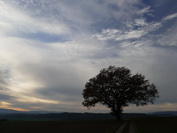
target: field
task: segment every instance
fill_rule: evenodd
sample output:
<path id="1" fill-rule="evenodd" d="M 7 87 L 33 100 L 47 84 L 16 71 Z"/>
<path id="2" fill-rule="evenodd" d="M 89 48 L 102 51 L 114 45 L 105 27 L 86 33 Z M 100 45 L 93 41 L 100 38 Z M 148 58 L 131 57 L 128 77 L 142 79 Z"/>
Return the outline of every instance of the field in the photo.
<path id="1" fill-rule="evenodd" d="M 114 120 L 105 120 L 100 121 L 1 121 L 0 124 L 0 133 L 108 133 L 113 132 L 110 130 L 115 130 L 115 128 L 119 127 L 119 123 Z"/>
<path id="2" fill-rule="evenodd" d="M 123 122 L 118 129 L 116 133 L 177 133 L 177 117 L 143 117 L 145 118 L 140 118 L 130 119 Z"/>
<path id="3" fill-rule="evenodd" d="M 149 117 L 147 118 L 141 118 L 134 120 L 136 121 L 136 125 L 139 132 L 137 133 L 177 133 L 177 117 Z"/>
<path id="4" fill-rule="evenodd" d="M 118 122 L 114 120 L 93 120 L 73 121 L 0 121 L 0 133 L 115 133 L 116 129 L 120 129 L 118 128 L 125 124 L 127 124 L 126 125 L 122 131 L 122 133 L 130 133 L 131 127 L 131 125 L 134 125 L 134 129 L 137 129 L 132 133 L 177 133 L 177 117 L 146 117 L 144 118 L 137 118 L 131 119 L 124 121 Z"/>

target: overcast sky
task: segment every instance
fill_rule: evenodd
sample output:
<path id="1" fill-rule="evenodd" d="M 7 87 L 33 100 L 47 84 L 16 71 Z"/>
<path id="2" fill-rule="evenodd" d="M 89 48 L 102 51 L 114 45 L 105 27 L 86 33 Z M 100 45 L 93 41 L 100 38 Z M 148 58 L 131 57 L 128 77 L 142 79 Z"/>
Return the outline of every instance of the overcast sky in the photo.
<path id="1" fill-rule="evenodd" d="M 177 0 L 0 0 L 0 108 L 4 108 L 22 110 L 44 110 L 72 112 L 109 112 L 109 110 L 103 106 L 97 106 L 90 110 L 82 106 L 83 97 L 82 92 L 87 81 L 94 76 L 99 73 L 100 69 L 113 65 L 120 67 L 124 66 L 132 70 L 132 74 L 139 73 L 145 75 L 148 80 L 156 85 L 159 92 L 160 97 L 154 104 L 143 107 L 136 107 L 132 105 L 126 108 L 124 112 L 148 112 L 170 110 L 177 110 L 177 14 Z"/>

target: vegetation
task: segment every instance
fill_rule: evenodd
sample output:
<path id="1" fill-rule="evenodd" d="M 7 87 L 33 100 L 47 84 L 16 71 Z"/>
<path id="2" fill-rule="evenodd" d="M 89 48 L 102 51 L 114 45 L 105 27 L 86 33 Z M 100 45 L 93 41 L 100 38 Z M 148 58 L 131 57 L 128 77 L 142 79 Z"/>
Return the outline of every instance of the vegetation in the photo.
<path id="1" fill-rule="evenodd" d="M 114 120 L 107 120 L 105 121 L 1 121 L 0 124 L 0 132 L 3 133 L 111 133 L 112 127 L 119 127 L 119 123 L 118 123 Z"/>
<path id="2" fill-rule="evenodd" d="M 0 114 L 0 121 L 9 120 L 14 120 L 31 121 L 40 121 L 59 120 L 63 121 L 70 120 L 111 120 L 109 119 L 114 120 L 114 117 L 108 113 L 70 113 L 64 112 L 66 113 L 56 113 L 40 114 L 27 114 L 23 113 L 11 114 Z"/>
<path id="3" fill-rule="evenodd" d="M 17 120 L 19 121 L 13 120 L 7 120 L 1 119 L 0 122 L 0 129 L 1 133 L 13 133 L 11 132 L 26 133 L 59 133 L 57 132 L 64 133 L 115 133 L 116 130 L 126 122 L 126 126 L 123 128 L 122 133 L 128 133 L 133 122 L 134 124 L 135 122 L 135 130 L 139 133 L 177 133 L 177 129 L 176 125 L 177 121 L 177 117 L 154 117 L 148 116 L 150 117 L 144 116 L 146 117 L 136 118 L 131 118 L 123 121 L 123 120 L 118 122 L 115 120 L 67 120 L 63 120 L 37 121 L 25 121 Z"/>
<path id="4" fill-rule="evenodd" d="M 89 80 L 85 85 L 85 89 L 83 90 L 83 94 L 84 100 L 83 105 L 89 108 L 95 106 L 95 104 L 99 103 L 106 106 L 111 109 L 112 114 L 116 116 L 117 120 L 120 120 L 122 111 L 123 111 L 123 107 L 128 106 L 130 103 L 139 106 L 147 105 L 147 103 L 154 103 L 155 99 L 159 97 L 158 92 L 155 85 L 154 84 L 150 84 L 148 80 L 145 79 L 145 76 L 138 74 L 132 75 L 130 70 L 128 68 L 122 67 L 109 66 L 108 68 L 104 69 L 101 70 L 99 74 Z"/>

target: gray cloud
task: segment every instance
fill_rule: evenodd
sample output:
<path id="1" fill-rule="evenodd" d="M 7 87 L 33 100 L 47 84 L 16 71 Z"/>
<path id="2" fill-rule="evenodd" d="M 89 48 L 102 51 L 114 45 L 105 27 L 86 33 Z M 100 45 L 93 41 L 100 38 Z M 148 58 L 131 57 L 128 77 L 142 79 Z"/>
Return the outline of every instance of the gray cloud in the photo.
<path id="1" fill-rule="evenodd" d="M 12 101 L 16 98 L 15 97 L 3 94 L 0 94 L 0 101 Z"/>
<path id="2" fill-rule="evenodd" d="M 165 21 L 173 19 L 177 17 L 177 13 L 172 13 L 174 14 L 169 15 L 164 18 L 163 17 L 163 21 Z"/>
<path id="3" fill-rule="evenodd" d="M 177 100 L 175 96 L 176 92 L 176 69 L 177 65 L 175 61 L 176 57 L 176 36 L 177 31 L 176 18 L 176 12 L 169 13 L 168 15 L 161 15 L 159 19 L 155 19 L 156 12 L 154 6 L 146 4 L 138 0 L 108 0 L 110 1 L 98 0 L 83 1 L 77 0 L 21 0 L 4 0 L 0 2 L 0 6 L 3 7 L 0 16 L 2 19 L 0 22 L 0 37 L 1 41 L 0 46 L 0 59 L 5 67 L 0 69 L 0 87 L 6 89 L 1 91 L 1 100 L 5 106 L 22 108 L 32 110 L 59 110 L 66 111 L 70 110 L 79 111 L 88 111 L 82 107 L 82 91 L 87 80 L 97 74 L 101 68 L 108 67 L 109 65 L 124 66 L 130 68 L 133 73 L 139 72 L 147 76 L 148 79 L 156 84 L 160 94 L 160 98 L 157 102 L 158 106 L 163 105 L 163 110 L 167 103 L 175 104 Z M 106 112 L 107 110 L 99 106 L 94 110 Z M 133 107 L 128 109 L 129 111 L 133 110 Z"/>
<path id="4" fill-rule="evenodd" d="M 10 79 L 10 70 L 6 67 L 2 65 L 1 67 L 0 65 L 0 90 L 7 90 L 6 86 L 7 86 Z"/>

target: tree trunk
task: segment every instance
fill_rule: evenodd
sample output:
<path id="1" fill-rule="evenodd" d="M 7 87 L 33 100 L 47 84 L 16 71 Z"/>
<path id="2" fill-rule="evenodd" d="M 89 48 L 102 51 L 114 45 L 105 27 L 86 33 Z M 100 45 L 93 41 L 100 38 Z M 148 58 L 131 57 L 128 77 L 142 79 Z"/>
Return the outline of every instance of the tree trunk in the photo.
<path id="1" fill-rule="evenodd" d="M 111 114 L 115 116 L 118 122 L 119 121 L 121 120 L 121 115 L 123 110 L 121 106 L 117 106 L 117 108 L 113 107 L 112 109 L 111 107 Z"/>
<path id="2" fill-rule="evenodd" d="M 118 121 L 120 121 L 121 120 L 122 108 L 117 109 L 113 108 L 110 110 L 112 111 L 111 114 L 115 116 Z"/>
<path id="3" fill-rule="evenodd" d="M 119 109 L 118 112 L 117 110 L 115 114 L 117 121 L 119 121 L 121 120 L 121 111 Z"/>

